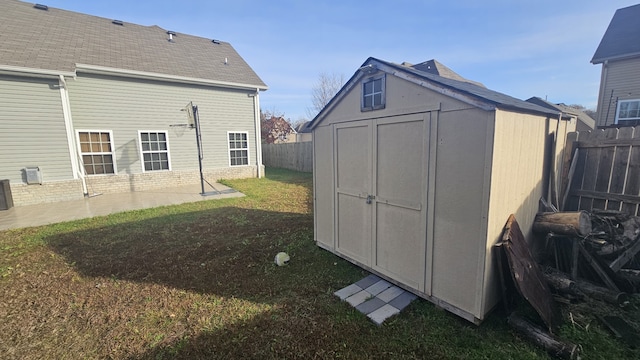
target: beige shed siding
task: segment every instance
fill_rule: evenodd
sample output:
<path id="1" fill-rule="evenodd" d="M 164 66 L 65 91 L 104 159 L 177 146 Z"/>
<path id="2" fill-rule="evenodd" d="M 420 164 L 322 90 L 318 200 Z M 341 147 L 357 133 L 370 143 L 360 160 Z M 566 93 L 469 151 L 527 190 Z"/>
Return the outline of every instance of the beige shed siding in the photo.
<path id="1" fill-rule="evenodd" d="M 315 227 L 315 239 L 325 248 L 332 250 L 335 248 L 334 239 L 334 172 L 333 152 L 325 149 L 333 149 L 333 130 L 331 126 L 320 126 L 314 132 L 313 147 L 314 145 L 314 169 L 313 173 L 314 177 L 314 205 Z"/>
<path id="2" fill-rule="evenodd" d="M 545 187 L 543 183 L 545 171 L 545 145 L 548 132 L 545 117 L 501 111 L 496 111 L 495 132 L 493 144 L 492 172 L 490 190 L 489 213 L 487 235 L 485 264 L 485 290 L 487 294 L 483 307 L 483 312 L 489 311 L 498 302 L 498 287 L 492 255 L 492 247 L 498 242 L 501 237 L 503 229 L 510 214 L 514 214 L 527 240 L 532 243 L 531 225 L 539 208 L 539 200 L 544 194 Z"/>
<path id="3" fill-rule="evenodd" d="M 186 113 L 180 110 L 191 101 L 198 106 L 200 117 L 204 158 L 203 167 L 207 170 L 229 168 L 229 161 L 227 132 L 249 132 L 249 165 L 255 168 L 256 160 L 253 99 L 248 96 L 250 91 L 224 89 L 140 80 L 124 79 L 113 77 L 80 74 L 75 81 L 68 81 L 70 102 L 75 129 L 88 130 L 112 130 L 117 159 L 117 174 L 138 174 L 143 172 L 140 157 L 138 130 L 167 131 L 170 151 L 171 170 L 182 171 L 198 169 L 195 130 L 182 127 L 171 127 L 172 124 L 183 124 L 187 122 Z"/>
<path id="4" fill-rule="evenodd" d="M 640 99 L 640 58 L 635 58 L 610 62 L 602 71 L 606 72 L 605 86 L 601 86 L 601 92 L 599 95 L 597 126 L 605 126 L 614 124 L 615 120 L 617 105 L 617 100 Z"/>
<path id="5" fill-rule="evenodd" d="M 2 147 L 0 154 L 0 179 L 9 179 L 12 184 L 19 184 L 23 183 L 22 169 L 28 166 L 39 166 L 42 172 L 43 182 L 48 182 L 73 179 L 69 150 L 67 144 L 67 139 L 58 80 L 52 80 L 0 76 L 0 123 L 2 127 L 0 131 L 0 143 Z"/>
<path id="6" fill-rule="evenodd" d="M 321 123 L 324 125 L 373 118 L 387 117 L 404 114 L 424 112 L 438 108 L 441 101 L 443 107 L 448 107 L 452 109 L 466 108 L 470 106 L 439 94 L 430 90 L 394 76 L 386 74 L 386 105 L 384 109 L 362 112 L 360 108 L 360 99 L 361 91 L 360 84 L 351 89 L 334 109 L 328 114 L 326 119 Z"/>
<path id="7" fill-rule="evenodd" d="M 478 252 L 480 245 L 486 243 L 483 230 L 486 219 L 482 218 L 487 206 L 484 200 L 486 165 L 486 144 L 488 132 L 492 131 L 492 113 L 476 109 L 458 111 L 441 111 L 438 124 L 436 177 L 435 184 L 434 242 L 433 246 L 432 295 L 480 318 L 476 305 L 478 297 L 482 296 L 477 290 L 478 271 L 482 257 Z"/>

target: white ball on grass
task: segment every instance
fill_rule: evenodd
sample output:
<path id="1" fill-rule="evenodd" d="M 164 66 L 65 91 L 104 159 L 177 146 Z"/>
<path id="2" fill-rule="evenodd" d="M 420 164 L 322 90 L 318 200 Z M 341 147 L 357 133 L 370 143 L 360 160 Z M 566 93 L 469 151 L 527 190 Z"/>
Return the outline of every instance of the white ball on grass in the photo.
<path id="1" fill-rule="evenodd" d="M 275 257 L 274 262 L 279 266 L 283 266 L 288 264 L 290 260 L 290 258 L 288 254 L 284 252 L 279 252 Z"/>

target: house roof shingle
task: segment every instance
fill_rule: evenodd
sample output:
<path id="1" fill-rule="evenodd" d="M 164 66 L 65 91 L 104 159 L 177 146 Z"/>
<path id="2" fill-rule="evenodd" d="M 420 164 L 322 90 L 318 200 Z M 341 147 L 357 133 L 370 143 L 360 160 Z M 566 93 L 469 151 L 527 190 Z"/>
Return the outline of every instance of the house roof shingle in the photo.
<path id="1" fill-rule="evenodd" d="M 472 80 L 466 79 L 435 59 L 432 59 L 415 65 L 403 61 L 402 65 L 411 67 L 417 70 L 429 73 L 443 77 L 455 80 L 472 83 L 473 84 L 484 87 L 484 85 L 478 82 Z"/>
<path id="2" fill-rule="evenodd" d="M 215 43 L 210 39 L 174 32 L 173 41 L 168 41 L 169 36 L 166 30 L 156 26 L 145 26 L 124 22 L 120 25 L 113 23 L 113 19 L 108 19 L 49 7 L 45 10 L 36 9 L 33 4 L 12 0 L 3 0 L 0 16 L 0 34 L 3 40 L 0 49 L 0 66 L 8 66 L 65 72 L 74 72 L 79 64 L 124 70 L 206 80 L 216 82 L 251 86 L 262 89 L 267 89 L 265 84 L 229 43 L 221 41 Z"/>
<path id="3" fill-rule="evenodd" d="M 640 56 L 640 4 L 618 9 L 615 13 L 595 53 L 591 61 L 594 64 L 602 63 L 607 60 L 618 59 L 635 56 Z"/>
<path id="4" fill-rule="evenodd" d="M 375 60 L 399 70 L 404 71 L 431 81 L 452 89 L 458 92 L 473 96 L 478 99 L 491 104 L 499 108 L 512 109 L 557 116 L 557 112 L 553 112 L 548 109 L 510 96 L 467 81 L 456 80 L 440 76 L 388 62 L 377 59 L 371 58 L 369 60 Z"/>

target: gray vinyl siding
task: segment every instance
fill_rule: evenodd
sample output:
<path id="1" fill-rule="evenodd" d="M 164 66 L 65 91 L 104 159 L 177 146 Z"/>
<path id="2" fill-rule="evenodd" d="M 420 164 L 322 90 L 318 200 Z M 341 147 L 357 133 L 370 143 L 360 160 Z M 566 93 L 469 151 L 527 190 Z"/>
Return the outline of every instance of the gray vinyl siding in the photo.
<path id="1" fill-rule="evenodd" d="M 625 100 L 640 99 L 640 57 L 630 59 L 610 62 L 607 66 L 605 84 L 599 97 L 597 126 L 602 126 L 613 125 L 615 121 L 617 105 L 618 100 Z"/>
<path id="2" fill-rule="evenodd" d="M 57 80 L 48 80 L 42 79 L 0 76 L 0 144 L 2 148 L 0 152 L 0 179 L 8 179 L 13 183 L 23 183 L 23 168 L 30 166 L 40 166 L 44 182 L 73 179 L 60 93 Z"/>
<path id="3" fill-rule="evenodd" d="M 116 150 L 117 174 L 135 174 L 143 172 L 141 161 L 138 134 L 138 130 L 167 131 L 170 154 L 171 170 L 191 170 L 198 169 L 198 163 L 195 130 L 171 125 L 186 124 L 187 120 L 186 113 L 180 110 L 191 101 L 198 106 L 200 117 L 205 170 L 229 167 L 227 131 L 249 132 L 250 167 L 256 165 L 255 143 L 254 107 L 253 98 L 248 96 L 251 91 L 246 91 L 151 81 L 127 79 L 115 77 L 80 74 L 75 81 L 68 81 L 70 101 L 75 129 L 86 130 L 112 130 L 115 150 Z"/>

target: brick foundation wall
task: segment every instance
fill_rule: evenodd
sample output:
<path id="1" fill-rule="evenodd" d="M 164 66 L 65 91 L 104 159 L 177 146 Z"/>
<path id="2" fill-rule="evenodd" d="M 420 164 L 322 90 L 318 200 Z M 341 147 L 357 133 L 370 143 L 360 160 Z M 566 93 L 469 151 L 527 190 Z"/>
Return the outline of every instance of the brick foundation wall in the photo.
<path id="1" fill-rule="evenodd" d="M 200 183 L 199 171 L 164 171 L 127 175 L 90 176 L 86 178 L 88 194 L 102 194 L 152 190 Z M 11 189 L 14 202 L 14 206 L 21 206 L 62 201 L 83 199 L 82 181 L 79 179 L 75 180 L 45 183 L 41 185 L 11 184 Z M 204 175 L 205 180 L 212 183 L 222 179 L 229 179 L 257 177 L 256 167 L 251 166 L 235 167 L 205 170 Z M 264 166 L 261 171 L 264 175 Z"/>
<path id="2" fill-rule="evenodd" d="M 61 181 L 43 183 L 42 185 L 10 184 L 14 206 L 21 206 L 55 202 L 82 199 L 84 196 L 82 188 L 82 183 L 80 179 L 77 180 Z"/>

